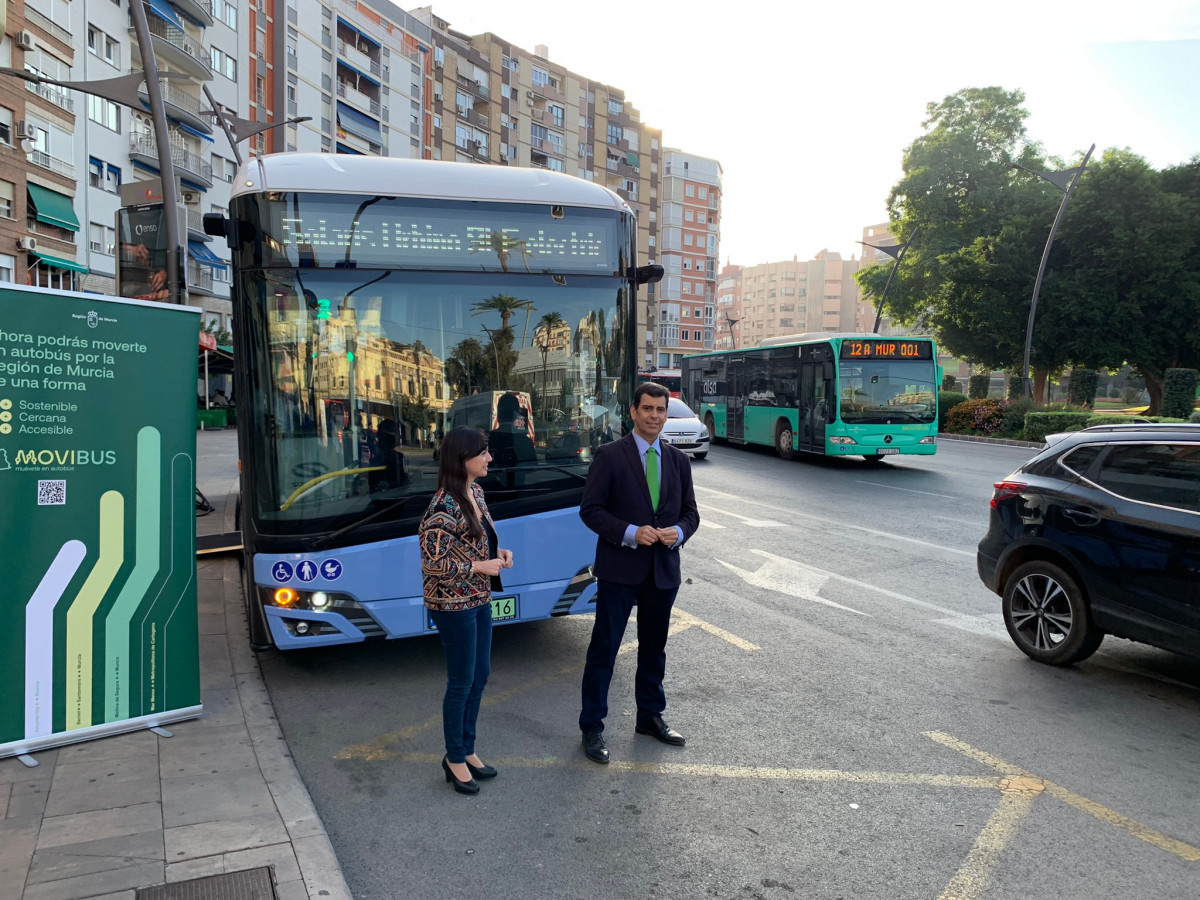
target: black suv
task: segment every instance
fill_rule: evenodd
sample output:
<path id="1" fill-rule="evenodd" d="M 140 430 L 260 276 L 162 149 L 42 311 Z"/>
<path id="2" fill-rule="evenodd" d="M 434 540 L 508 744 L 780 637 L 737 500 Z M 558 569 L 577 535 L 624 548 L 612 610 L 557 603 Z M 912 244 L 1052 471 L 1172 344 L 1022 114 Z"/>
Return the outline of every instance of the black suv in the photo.
<path id="1" fill-rule="evenodd" d="M 1006 628 L 1019 649 L 1037 661 L 1062 666 L 1090 657 L 1107 633 L 1200 657 L 1200 426 L 1181 425 L 1169 428 L 1080 431 L 1053 444 L 993 488 L 989 531 L 978 545 L 977 564 L 980 577 L 990 590 L 1000 595 Z"/>

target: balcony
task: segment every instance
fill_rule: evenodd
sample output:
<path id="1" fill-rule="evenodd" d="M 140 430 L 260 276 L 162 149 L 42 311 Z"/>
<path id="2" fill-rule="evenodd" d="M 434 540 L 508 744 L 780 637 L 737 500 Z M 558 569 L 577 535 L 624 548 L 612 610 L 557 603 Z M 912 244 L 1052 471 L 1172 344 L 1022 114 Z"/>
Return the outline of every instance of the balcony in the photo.
<path id="1" fill-rule="evenodd" d="M 461 74 L 456 76 L 458 85 L 466 88 L 476 94 L 475 102 L 486 102 L 490 101 L 490 90 L 487 84 L 476 81 Z"/>
<path id="2" fill-rule="evenodd" d="M 206 242 L 212 239 L 204 232 L 203 223 L 203 214 L 198 210 L 189 209 L 185 208 L 187 239 Z"/>
<path id="3" fill-rule="evenodd" d="M 161 93 L 168 116 L 206 134 L 211 134 L 213 131 L 212 118 L 200 115 L 203 105 L 199 99 L 189 94 L 166 79 L 160 81 Z M 148 93 L 143 83 L 139 90 L 139 95 L 148 105 Z M 141 68 L 135 68 L 131 71 L 141 73 Z"/>
<path id="4" fill-rule="evenodd" d="M 337 42 L 338 52 L 350 65 L 362 72 L 369 72 L 377 77 L 381 77 L 381 65 L 379 61 L 339 38 Z"/>
<path id="5" fill-rule="evenodd" d="M 30 6 L 25 4 L 24 11 L 27 21 L 41 28 L 59 40 L 68 45 L 72 45 L 72 33 L 66 28 L 54 22 L 42 13 Z"/>
<path id="6" fill-rule="evenodd" d="M 155 54 L 198 80 L 209 81 L 213 78 L 209 54 L 202 46 L 179 29 L 163 21 L 156 16 L 148 16 L 148 26 Z M 136 30 L 130 26 L 129 34 L 136 42 Z"/>
<path id="7" fill-rule="evenodd" d="M 205 162 L 198 156 L 180 147 L 171 147 L 171 158 L 178 175 L 184 175 L 206 187 L 211 187 L 213 183 L 212 165 Z M 160 158 L 155 139 L 141 135 L 132 135 L 131 139 L 130 152 L 131 157 L 156 168 L 160 166 Z"/>
<path id="8" fill-rule="evenodd" d="M 33 150 L 29 156 L 31 162 L 40 167 L 72 180 L 76 178 L 76 169 L 73 163 L 58 158 L 39 150 Z"/>
<path id="9" fill-rule="evenodd" d="M 68 94 L 66 89 L 54 85 L 44 84 L 36 84 L 32 82 L 26 82 L 27 90 L 73 114 L 73 100 Z"/>
<path id="10" fill-rule="evenodd" d="M 186 279 L 188 291 L 208 295 L 214 295 L 213 284 L 213 276 L 210 269 L 188 260 Z"/>
<path id="11" fill-rule="evenodd" d="M 215 25 L 215 19 L 212 13 L 211 0 L 171 0 L 171 3 L 186 15 L 207 27 Z"/>
<path id="12" fill-rule="evenodd" d="M 368 110 L 372 115 L 380 116 L 380 105 L 378 101 L 372 99 L 367 95 L 350 86 L 344 82 L 338 82 L 336 89 L 337 96 Z"/>

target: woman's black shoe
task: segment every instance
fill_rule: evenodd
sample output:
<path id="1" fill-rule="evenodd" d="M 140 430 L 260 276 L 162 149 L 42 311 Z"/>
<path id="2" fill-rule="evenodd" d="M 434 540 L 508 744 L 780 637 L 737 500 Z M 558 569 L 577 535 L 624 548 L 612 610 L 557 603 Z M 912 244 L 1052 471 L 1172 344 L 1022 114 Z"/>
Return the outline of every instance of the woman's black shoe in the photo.
<path id="1" fill-rule="evenodd" d="M 489 765 L 485 765 L 477 767 L 467 761 L 466 764 L 471 774 L 478 779 L 488 779 L 496 777 L 498 773 L 497 769 Z"/>
<path id="2" fill-rule="evenodd" d="M 456 792 L 471 795 L 479 793 L 480 788 L 477 782 L 473 778 L 466 781 L 461 781 L 457 779 L 450 767 L 447 757 L 444 757 L 441 763 L 447 782 L 452 782 Z"/>

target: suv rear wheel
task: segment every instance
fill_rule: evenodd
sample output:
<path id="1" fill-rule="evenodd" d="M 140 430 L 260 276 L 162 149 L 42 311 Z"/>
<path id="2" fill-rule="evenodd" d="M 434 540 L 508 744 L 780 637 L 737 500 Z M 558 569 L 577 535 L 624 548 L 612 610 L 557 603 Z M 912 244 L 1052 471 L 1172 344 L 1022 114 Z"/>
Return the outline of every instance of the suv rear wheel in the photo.
<path id="1" fill-rule="evenodd" d="M 1089 621 L 1087 605 L 1081 590 L 1072 577 L 1060 567 L 1051 562 L 1038 560 L 1024 563 L 1012 572 L 1005 584 L 1002 608 L 1006 628 L 1017 647 L 1033 660 L 1052 665 L 1068 665 L 1090 657 L 1099 647 L 1105 634 Z"/>

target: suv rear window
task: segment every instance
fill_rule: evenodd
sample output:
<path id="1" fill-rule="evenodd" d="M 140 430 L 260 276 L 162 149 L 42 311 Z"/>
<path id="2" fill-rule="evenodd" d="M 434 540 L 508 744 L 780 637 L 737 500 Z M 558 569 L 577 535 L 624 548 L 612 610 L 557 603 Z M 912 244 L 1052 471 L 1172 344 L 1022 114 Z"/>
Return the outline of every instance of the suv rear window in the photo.
<path id="1" fill-rule="evenodd" d="M 1153 444 L 1113 445 L 1094 478 L 1095 482 L 1110 492 L 1132 500 L 1200 512 L 1200 444 Z"/>

